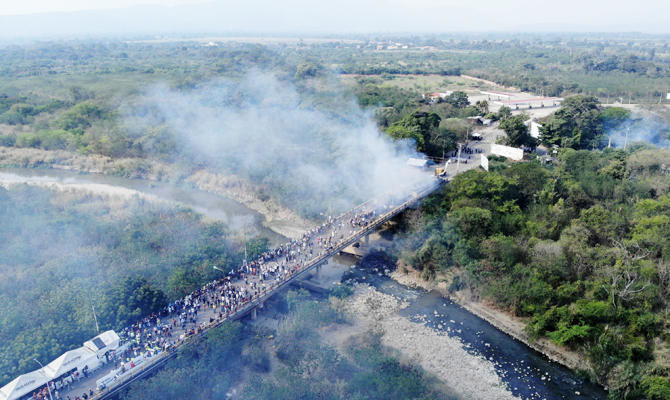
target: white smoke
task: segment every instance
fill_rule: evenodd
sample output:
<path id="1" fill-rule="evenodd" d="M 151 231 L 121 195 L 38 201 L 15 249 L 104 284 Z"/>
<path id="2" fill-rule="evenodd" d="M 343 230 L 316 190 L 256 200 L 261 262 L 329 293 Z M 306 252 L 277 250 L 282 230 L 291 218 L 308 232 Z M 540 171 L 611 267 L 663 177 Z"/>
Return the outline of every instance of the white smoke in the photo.
<path id="1" fill-rule="evenodd" d="M 417 156 L 408 142 L 394 142 L 377 128 L 370 114 L 361 110 L 355 102 L 338 93 L 327 95 L 300 93 L 295 86 L 270 74 L 254 71 L 239 81 L 221 80 L 205 84 L 191 90 L 177 90 L 164 87 L 156 87 L 144 95 L 138 104 L 128 114 L 128 126 L 167 126 L 174 136 L 183 157 L 195 158 L 193 162 L 224 169 L 245 176 L 257 184 L 267 187 L 285 203 L 313 216 L 325 210 L 341 211 L 359 202 L 386 193 L 400 196 L 418 185 L 428 185 L 432 179 L 431 174 L 406 165 L 407 158 Z M 331 106 L 313 107 L 314 102 Z"/>
<path id="2" fill-rule="evenodd" d="M 651 144 L 658 147 L 665 148 L 670 148 L 670 127 L 667 122 L 658 117 L 650 115 L 636 116 L 627 120 L 614 130 L 607 133 L 613 145 L 622 148 L 633 143 L 640 142 Z"/>

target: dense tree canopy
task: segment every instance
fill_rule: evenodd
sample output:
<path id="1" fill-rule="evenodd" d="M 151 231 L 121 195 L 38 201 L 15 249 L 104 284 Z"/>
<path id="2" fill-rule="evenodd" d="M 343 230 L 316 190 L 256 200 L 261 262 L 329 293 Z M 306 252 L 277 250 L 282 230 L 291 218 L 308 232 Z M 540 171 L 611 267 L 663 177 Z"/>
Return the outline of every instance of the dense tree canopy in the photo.
<path id="1" fill-rule="evenodd" d="M 414 251 L 403 254 L 407 261 L 423 269 L 422 276 L 429 279 L 450 268 L 459 281 L 451 286 L 456 289 L 466 286 L 518 315 L 528 318 L 527 331 L 535 336 L 547 336 L 558 344 L 582 351 L 588 356 L 597 378 L 611 385 L 613 398 L 648 399 L 666 392 L 669 386 L 667 364 L 655 346 L 668 347 L 668 307 L 670 303 L 670 196 L 650 190 L 660 183 L 670 185 L 670 177 L 664 173 L 641 174 L 639 165 L 633 162 L 635 155 L 621 151 L 589 152 L 566 149 L 561 151 L 557 165 L 551 168 L 535 163 L 514 164 L 495 172 L 469 171 L 456 177 L 445 190 L 429 199 L 423 207 L 423 222 L 415 239 L 408 237 Z M 656 166 L 670 161 L 667 157 L 656 161 Z"/>
<path id="2" fill-rule="evenodd" d="M 550 117 L 540 129 L 540 138 L 542 142 L 548 145 L 558 145 L 562 147 L 568 147 L 576 149 L 588 149 L 597 148 L 600 144 L 602 140 L 603 128 L 600 116 L 602 109 L 597 98 L 584 96 L 574 96 L 565 99 L 559 110 Z"/>
<path id="3" fill-rule="evenodd" d="M 78 346 L 96 334 L 91 305 L 95 307 L 101 329 L 119 329 L 163 307 L 168 301 L 200 287 L 221 273 L 212 269 L 213 264 L 226 271 L 241 261 L 243 250 L 229 242 L 226 229 L 220 223 L 206 223 L 191 211 L 177 208 L 155 207 L 145 203 L 111 204 L 108 199 L 87 195 L 58 194 L 47 189 L 27 186 L 8 189 L 0 188 L 0 285 L 0 371 L 0 386 L 20 374 L 34 369 L 34 357 L 50 361 L 65 351 Z"/>
<path id="4" fill-rule="evenodd" d="M 399 121 L 393 124 L 387 129 L 387 133 L 395 139 L 410 139 L 414 141 L 418 151 L 425 152 L 432 133 L 438 128 L 441 119 L 437 114 L 420 111 L 416 111 L 409 114 Z"/>

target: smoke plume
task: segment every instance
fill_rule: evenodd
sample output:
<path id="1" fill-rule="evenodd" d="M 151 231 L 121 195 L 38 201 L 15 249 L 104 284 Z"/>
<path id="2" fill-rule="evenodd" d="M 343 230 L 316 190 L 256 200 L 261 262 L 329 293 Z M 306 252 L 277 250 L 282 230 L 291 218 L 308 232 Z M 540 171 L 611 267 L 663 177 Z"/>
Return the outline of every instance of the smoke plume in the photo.
<path id="1" fill-rule="evenodd" d="M 663 148 L 670 148 L 670 125 L 660 117 L 652 115 L 644 115 L 643 117 L 635 116 L 627 120 L 614 130 L 607 133 L 611 140 L 611 144 L 621 148 L 636 142 L 642 142 Z"/>
<path id="2" fill-rule="evenodd" d="M 419 185 L 428 184 L 432 178 L 430 174 L 406 165 L 407 157 L 417 157 L 409 142 L 394 142 L 378 130 L 369 113 L 360 109 L 354 100 L 337 91 L 333 92 L 298 90 L 295 85 L 263 72 L 253 71 L 239 81 L 218 80 L 187 90 L 177 90 L 162 86 L 148 91 L 127 113 L 127 126 L 143 129 L 162 127 L 168 132 L 180 157 L 196 163 L 242 175 L 303 214 L 313 216 L 325 211 L 341 211 L 357 203 L 386 193 L 400 195 Z"/>

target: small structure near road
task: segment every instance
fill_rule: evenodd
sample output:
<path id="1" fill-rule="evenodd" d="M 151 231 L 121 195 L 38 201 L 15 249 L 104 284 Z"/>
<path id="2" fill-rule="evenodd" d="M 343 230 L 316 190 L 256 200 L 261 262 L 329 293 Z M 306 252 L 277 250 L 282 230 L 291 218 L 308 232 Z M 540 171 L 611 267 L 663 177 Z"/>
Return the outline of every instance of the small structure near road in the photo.
<path id="1" fill-rule="evenodd" d="M 42 369 L 40 369 L 19 376 L 0 389 L 0 399 L 5 400 L 13 400 L 20 399 L 33 391 L 46 385 L 49 379 Z"/>
<path id="2" fill-rule="evenodd" d="M 84 343 L 84 347 L 85 347 L 96 353 L 97 357 L 103 357 L 110 352 L 116 350 L 119 346 L 120 339 L 118 335 L 112 330 L 104 332 L 103 333 L 88 341 Z"/>
<path id="3" fill-rule="evenodd" d="M 491 154 L 501 156 L 517 161 L 519 161 L 523 159 L 524 152 L 523 149 L 507 146 L 496 144 L 491 144 Z"/>
<path id="4" fill-rule="evenodd" d="M 58 380 L 66 377 L 75 372 L 82 374 L 87 371 L 92 371 L 100 367 L 108 354 L 115 351 L 119 346 L 120 339 L 116 332 L 109 330 L 84 343 L 82 347 L 66 352 L 42 368 L 19 376 L 0 389 L 0 400 L 16 400 L 24 398 L 38 389 L 43 389 L 49 382 L 52 389 L 59 389 Z"/>
<path id="5" fill-rule="evenodd" d="M 531 119 L 526 122 L 526 126 L 527 125 L 529 129 L 529 133 L 533 138 L 538 139 L 539 139 L 540 133 L 540 129 L 543 125 Z"/>
<path id="6" fill-rule="evenodd" d="M 484 154 L 480 154 L 480 162 L 481 166 L 485 171 L 489 171 L 489 162 L 488 157 Z"/>
<path id="7" fill-rule="evenodd" d="M 422 95 L 423 99 L 427 100 L 430 104 L 433 104 L 445 99 L 446 98 L 451 94 L 452 94 L 452 91 L 447 91 L 445 92 L 435 92 L 429 93 Z"/>
<path id="8" fill-rule="evenodd" d="M 507 92 L 485 91 L 480 91 L 482 95 L 486 96 L 489 101 L 502 106 L 506 106 L 514 110 L 539 108 L 560 106 L 563 99 L 558 97 L 546 97 L 542 96 L 538 97 L 530 93 L 518 92 Z"/>
<path id="9" fill-rule="evenodd" d="M 474 132 L 470 134 L 471 139 L 476 141 L 480 141 L 483 140 L 483 136 L 481 133 L 477 132 Z"/>

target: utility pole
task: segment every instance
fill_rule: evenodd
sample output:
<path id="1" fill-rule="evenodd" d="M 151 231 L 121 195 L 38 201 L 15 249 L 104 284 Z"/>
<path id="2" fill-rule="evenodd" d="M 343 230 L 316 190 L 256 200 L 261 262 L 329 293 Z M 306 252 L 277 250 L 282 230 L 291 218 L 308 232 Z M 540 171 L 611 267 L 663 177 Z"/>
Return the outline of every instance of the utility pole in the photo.
<path id="1" fill-rule="evenodd" d="M 100 333 L 97 317 L 95 311 L 94 305 L 91 302 L 91 305 L 95 322 L 97 335 L 101 334 Z"/>
<path id="2" fill-rule="evenodd" d="M 460 172 L 460 168 L 461 150 L 461 146 L 463 145 L 459 143 L 459 145 L 457 157 L 457 171 L 455 172 L 459 173 Z"/>
<path id="3" fill-rule="evenodd" d="M 99 326 L 96 313 L 95 310 L 94 305 L 91 298 L 90 293 L 87 292 L 89 298 L 89 302 L 91 306 L 95 323 L 96 329 L 97 334 L 99 335 L 100 333 Z"/>
<path id="4" fill-rule="evenodd" d="M 246 232 L 244 235 L 244 257 L 243 264 L 246 268 L 247 262 L 247 247 Z"/>
<path id="5" fill-rule="evenodd" d="M 624 146 L 624 152 L 627 148 L 628 140 L 630 131 L 630 127 L 628 127 L 626 131 Z"/>
<path id="6" fill-rule="evenodd" d="M 47 382 L 47 387 L 49 395 L 50 400 L 54 400 L 53 399 L 50 388 L 50 381 Z M 40 362 L 35 358 L 32 359 L 39 364 L 42 369 L 44 369 L 44 367 L 41 362 Z"/>

